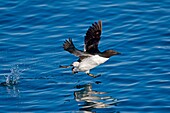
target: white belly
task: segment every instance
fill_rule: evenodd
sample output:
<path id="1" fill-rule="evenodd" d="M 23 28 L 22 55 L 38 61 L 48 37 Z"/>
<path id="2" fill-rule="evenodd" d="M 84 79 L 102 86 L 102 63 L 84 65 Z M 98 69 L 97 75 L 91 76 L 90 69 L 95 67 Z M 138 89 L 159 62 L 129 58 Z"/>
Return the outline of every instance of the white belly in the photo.
<path id="1" fill-rule="evenodd" d="M 105 62 L 110 58 L 99 57 L 101 56 L 98 55 L 94 55 L 94 56 L 87 58 L 83 59 L 82 62 L 81 61 L 78 67 L 79 71 L 87 71 Z"/>

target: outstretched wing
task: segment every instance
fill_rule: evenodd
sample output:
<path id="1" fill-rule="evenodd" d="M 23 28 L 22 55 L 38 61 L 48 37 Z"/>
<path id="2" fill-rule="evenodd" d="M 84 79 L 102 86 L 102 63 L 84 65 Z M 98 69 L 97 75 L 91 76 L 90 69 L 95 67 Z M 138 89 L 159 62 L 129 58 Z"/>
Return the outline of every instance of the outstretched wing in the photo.
<path id="1" fill-rule="evenodd" d="M 71 38 L 70 38 L 64 42 L 63 46 L 64 50 L 65 50 L 71 53 L 72 54 L 73 54 L 78 57 L 82 57 L 80 56 L 84 57 L 82 56 L 88 56 L 86 57 L 90 56 L 90 55 L 83 52 L 84 51 L 79 50 L 76 48 L 75 47 L 73 43 Z"/>
<path id="2" fill-rule="evenodd" d="M 98 47 L 98 45 L 99 43 L 102 30 L 102 21 L 99 20 L 98 23 L 96 22 L 93 24 L 92 24 L 91 28 L 90 26 L 87 32 L 86 31 L 85 41 L 84 39 L 85 44 L 84 47 L 84 51 L 85 51 L 91 54 L 94 54 L 99 52 Z"/>

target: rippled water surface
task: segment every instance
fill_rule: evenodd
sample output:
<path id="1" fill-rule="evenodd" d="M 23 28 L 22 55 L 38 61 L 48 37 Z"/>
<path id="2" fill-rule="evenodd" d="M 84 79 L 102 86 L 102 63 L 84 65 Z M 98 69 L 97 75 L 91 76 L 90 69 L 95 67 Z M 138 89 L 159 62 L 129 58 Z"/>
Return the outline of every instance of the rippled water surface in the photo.
<path id="1" fill-rule="evenodd" d="M 170 0 L 142 0 L 138 1 L 134 0 L 73 0 L 48 0 L 44 1 L 40 0 L 4 0 L 0 2 L 0 80 L 1 84 L 0 89 L 0 112 L 73 112 L 88 113 L 95 112 L 100 113 L 104 112 L 113 113 L 170 113 Z M 61 69 L 58 65 L 67 65 L 78 59 L 62 49 L 62 45 L 64 40 L 70 36 L 78 49 L 83 49 L 83 42 L 85 34 L 89 26 L 94 22 L 102 19 L 103 25 L 102 37 L 99 48 L 102 52 L 106 49 L 115 49 L 123 54 L 111 57 L 106 63 L 99 66 L 92 70 L 91 73 L 96 74 L 102 74 L 97 78 L 91 78 L 84 73 L 72 74 L 71 69 Z"/>

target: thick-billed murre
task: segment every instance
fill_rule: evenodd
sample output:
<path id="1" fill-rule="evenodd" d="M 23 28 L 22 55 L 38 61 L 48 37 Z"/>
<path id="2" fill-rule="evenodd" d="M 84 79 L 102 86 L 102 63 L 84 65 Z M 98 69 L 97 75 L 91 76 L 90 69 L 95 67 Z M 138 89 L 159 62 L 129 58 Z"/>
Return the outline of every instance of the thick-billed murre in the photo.
<path id="1" fill-rule="evenodd" d="M 73 54 L 78 57 L 80 59 L 74 62 L 69 66 L 61 66 L 59 67 L 65 68 L 72 67 L 72 71 L 73 73 L 84 72 L 88 75 L 93 77 L 97 77 L 90 73 L 90 70 L 103 63 L 107 61 L 111 56 L 120 54 L 119 52 L 112 50 L 105 50 L 104 52 L 100 52 L 98 49 L 98 45 L 101 37 L 102 27 L 102 21 L 99 20 L 98 23 L 96 22 L 92 24 L 87 31 L 86 34 L 84 41 L 84 51 L 82 51 L 76 48 L 73 43 L 72 39 L 70 38 L 64 42 L 63 46 L 64 50 L 65 50 Z"/>

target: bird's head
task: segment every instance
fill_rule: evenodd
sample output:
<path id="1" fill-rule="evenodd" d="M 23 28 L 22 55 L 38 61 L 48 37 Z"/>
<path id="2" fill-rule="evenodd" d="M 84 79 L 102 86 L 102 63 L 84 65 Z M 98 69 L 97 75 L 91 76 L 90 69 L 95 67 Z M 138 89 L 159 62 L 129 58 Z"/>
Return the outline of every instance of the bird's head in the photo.
<path id="1" fill-rule="evenodd" d="M 107 57 L 108 58 L 112 56 L 122 54 L 114 50 L 107 50 L 102 53 L 104 57 Z"/>

